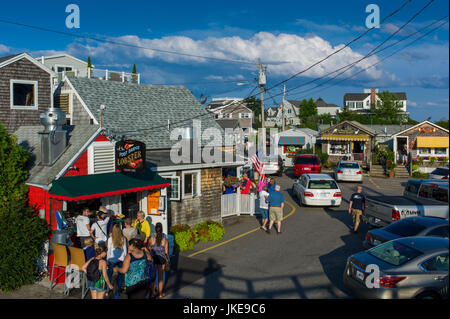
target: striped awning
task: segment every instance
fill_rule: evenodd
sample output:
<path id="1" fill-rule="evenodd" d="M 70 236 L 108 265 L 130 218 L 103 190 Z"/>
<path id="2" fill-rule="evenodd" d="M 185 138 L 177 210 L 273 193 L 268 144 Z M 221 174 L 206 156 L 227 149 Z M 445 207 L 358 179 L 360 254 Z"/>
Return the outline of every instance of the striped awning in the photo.
<path id="1" fill-rule="evenodd" d="M 417 139 L 417 147 L 420 148 L 448 148 L 449 146 L 449 137 L 435 136 L 418 136 Z"/>
<path id="2" fill-rule="evenodd" d="M 329 134 L 325 134 L 320 137 L 322 140 L 339 141 L 369 141 L 370 139 L 370 137 L 366 135 L 365 136 L 361 135 L 339 135 Z"/>
<path id="3" fill-rule="evenodd" d="M 303 136 L 281 136 L 279 140 L 279 145 L 299 145 L 301 146 L 305 144 L 305 137 Z"/>

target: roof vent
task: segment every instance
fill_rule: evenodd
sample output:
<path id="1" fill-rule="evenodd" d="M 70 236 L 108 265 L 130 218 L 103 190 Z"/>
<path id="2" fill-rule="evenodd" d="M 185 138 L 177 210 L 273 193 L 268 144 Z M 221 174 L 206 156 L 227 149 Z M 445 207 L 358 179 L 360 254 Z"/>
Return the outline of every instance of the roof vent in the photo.
<path id="1" fill-rule="evenodd" d="M 49 166 L 53 165 L 66 149 L 67 143 L 67 132 L 61 128 L 66 121 L 66 113 L 58 108 L 51 108 L 40 114 L 40 122 L 44 127 L 44 131 L 39 133 L 41 137 L 41 161 L 40 165 Z"/>

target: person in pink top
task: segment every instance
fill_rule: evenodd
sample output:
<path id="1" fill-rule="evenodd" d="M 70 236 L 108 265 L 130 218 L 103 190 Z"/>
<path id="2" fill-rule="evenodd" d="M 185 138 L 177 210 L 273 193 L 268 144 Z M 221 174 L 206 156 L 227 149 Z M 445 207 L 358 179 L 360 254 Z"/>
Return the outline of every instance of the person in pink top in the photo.
<path id="1" fill-rule="evenodd" d="M 241 194 L 246 195 L 250 193 L 250 190 L 252 186 L 255 188 L 256 188 L 256 184 L 251 181 L 246 173 L 243 174 L 243 179 L 245 184 L 242 190 L 241 189 Z"/>

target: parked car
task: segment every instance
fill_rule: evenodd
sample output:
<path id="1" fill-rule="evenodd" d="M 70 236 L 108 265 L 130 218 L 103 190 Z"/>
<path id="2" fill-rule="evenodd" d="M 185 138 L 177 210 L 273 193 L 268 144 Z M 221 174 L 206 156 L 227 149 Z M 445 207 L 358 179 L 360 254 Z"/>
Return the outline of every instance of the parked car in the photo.
<path id="1" fill-rule="evenodd" d="M 388 241 L 391 240 L 404 237 L 421 236 L 429 236 L 449 238 L 449 221 L 444 219 L 431 217 L 410 217 L 395 222 L 387 226 L 382 228 L 369 230 L 366 235 L 363 244 L 364 248 L 368 249 Z"/>
<path id="2" fill-rule="evenodd" d="M 346 287 L 358 297 L 370 299 L 374 298 L 381 299 L 409 299 L 413 298 L 422 299 L 440 299 L 446 291 L 445 287 L 448 283 L 449 259 L 449 243 L 448 239 L 433 237 L 407 237 L 389 241 L 365 251 L 353 255 L 348 258 L 343 277 L 343 281 Z M 377 266 L 379 270 L 378 287 L 369 288 L 366 281 L 370 281 L 369 275 L 373 275 L 373 271 L 368 271 L 368 265 Z"/>
<path id="3" fill-rule="evenodd" d="M 409 180 L 406 185 L 404 191 L 404 195 L 417 198 L 427 198 L 448 203 L 449 190 L 448 186 L 449 184 L 448 180 Z"/>
<path id="4" fill-rule="evenodd" d="M 304 174 L 294 182 L 292 189 L 292 194 L 302 205 L 309 206 L 340 206 L 342 199 L 341 191 L 335 180 L 328 175 L 322 174 Z"/>
<path id="5" fill-rule="evenodd" d="M 336 167 L 334 172 L 335 180 L 338 181 L 343 181 L 358 182 L 362 183 L 363 179 L 363 177 L 362 170 L 358 162 L 353 161 L 339 161 Z"/>
<path id="6" fill-rule="evenodd" d="M 380 196 L 366 196 L 366 208 L 363 212 L 362 217 L 363 221 L 377 227 L 387 226 L 393 222 L 409 217 L 419 216 L 434 217 L 449 219 L 449 208 L 447 203 L 425 198 L 417 198 L 409 196 L 394 196 L 382 195 Z"/>
<path id="7" fill-rule="evenodd" d="M 301 154 L 296 157 L 294 161 L 294 173 L 295 177 L 298 177 L 305 173 L 309 174 L 312 173 L 318 174 L 321 173 L 321 166 L 320 161 L 318 156 L 314 154 Z"/>
<path id="8" fill-rule="evenodd" d="M 449 178 L 449 168 L 448 166 L 446 167 L 441 167 L 434 170 L 430 173 L 428 178 L 430 179 L 443 180 L 448 180 Z"/>
<path id="9" fill-rule="evenodd" d="M 280 155 L 266 155 L 263 157 L 264 173 L 267 175 L 276 175 L 281 176 L 284 171 L 284 162 Z"/>

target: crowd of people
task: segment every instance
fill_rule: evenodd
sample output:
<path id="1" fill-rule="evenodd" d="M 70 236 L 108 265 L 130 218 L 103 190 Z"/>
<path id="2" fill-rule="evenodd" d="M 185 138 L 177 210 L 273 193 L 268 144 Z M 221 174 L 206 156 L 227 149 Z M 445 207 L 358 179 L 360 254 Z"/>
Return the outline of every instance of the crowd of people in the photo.
<path id="1" fill-rule="evenodd" d="M 162 223 L 155 224 L 155 232 L 152 237 L 150 223 L 145 218 L 145 212 L 139 211 L 135 221 L 127 218 L 121 223 L 114 222 L 113 214 L 102 205 L 96 213 L 85 207 L 76 219 L 77 236 L 80 246 L 84 251 L 86 263 L 82 267 L 87 276 L 92 299 L 102 299 L 106 297 L 118 299 L 122 291 L 131 299 L 160 298 L 165 297 L 163 275 L 169 262 L 168 249 L 168 241 L 163 232 Z M 155 284 L 156 279 L 158 280 L 158 288 Z"/>

